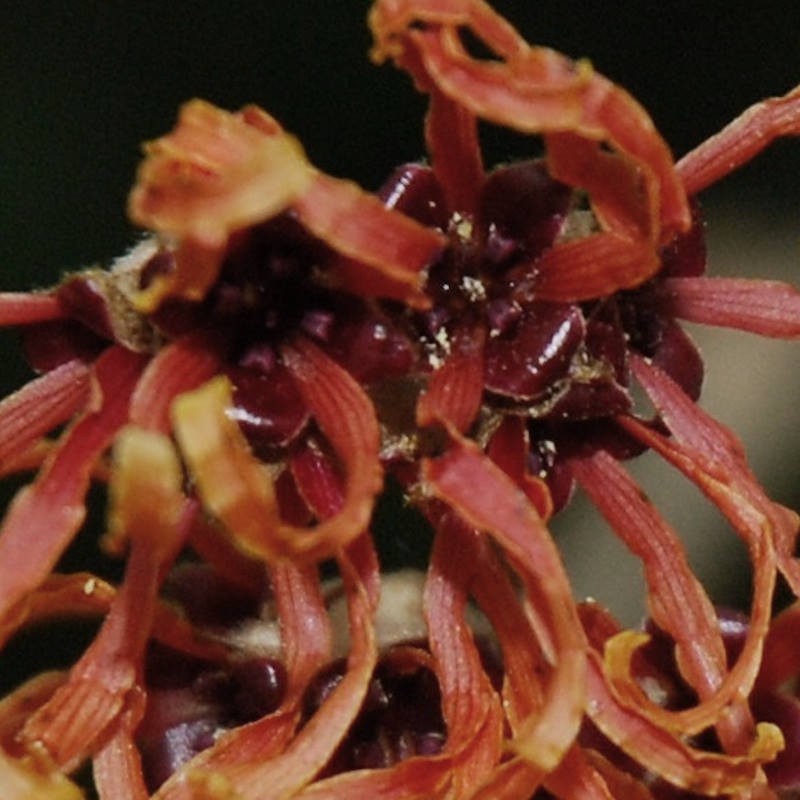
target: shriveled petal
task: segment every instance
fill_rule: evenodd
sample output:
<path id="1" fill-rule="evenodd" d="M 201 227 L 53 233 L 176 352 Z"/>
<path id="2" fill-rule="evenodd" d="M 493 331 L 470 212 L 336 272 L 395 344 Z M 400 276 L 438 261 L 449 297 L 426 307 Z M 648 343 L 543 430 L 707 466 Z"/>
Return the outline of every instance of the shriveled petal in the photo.
<path id="1" fill-rule="evenodd" d="M 638 357 L 633 362 L 634 373 L 645 389 L 673 435 L 670 439 L 630 418 L 620 418 L 619 422 L 628 432 L 658 452 L 687 476 L 720 509 L 747 545 L 753 567 L 753 595 L 748 632 L 740 655 L 715 692 L 695 707 L 680 712 L 665 712 L 652 708 L 648 710 L 670 727 L 669 715 L 696 730 L 713 721 L 727 705 L 727 698 L 748 696 L 754 684 L 769 623 L 778 557 L 775 544 L 781 528 L 789 523 L 787 517 L 768 498 L 748 468 L 740 444 L 729 431 L 696 406 L 666 374 Z"/>
<path id="2" fill-rule="evenodd" d="M 667 313 L 692 322 L 739 329 L 766 336 L 786 339 L 800 337 L 800 292 L 785 282 L 738 278 L 687 277 L 665 279 L 659 291 L 664 293 L 659 298 L 660 307 Z"/>
<path id="3" fill-rule="evenodd" d="M 333 262 L 333 268 L 347 289 L 363 296 L 379 295 L 401 300 L 414 307 L 426 308 L 428 301 L 422 290 L 426 275 L 425 271 L 444 248 L 446 240 L 442 233 L 426 227 L 396 211 L 385 207 L 377 198 L 363 191 L 354 183 L 316 173 L 307 190 L 293 202 L 293 209 L 305 227 L 343 257 L 341 263 Z"/>
<path id="4" fill-rule="evenodd" d="M 53 451 L 34 482 L 17 494 L 7 513 L 0 531 L 0 620 L 7 621 L 11 609 L 45 579 L 83 521 L 85 514 L 85 498 L 92 468 L 126 419 L 130 395 L 145 363 L 144 358 L 122 348 L 114 347 L 101 356 L 94 367 L 92 399 L 86 413 L 62 435 L 58 447 Z"/>
<path id="5" fill-rule="evenodd" d="M 709 795 L 725 794 L 748 790 L 759 784 L 766 784 L 760 765 L 771 758 L 784 744 L 778 727 L 762 722 L 757 729 L 757 737 L 750 753 L 744 756 L 729 756 L 697 750 L 687 744 L 664 728 L 652 722 L 635 708 L 618 702 L 606 683 L 600 658 L 590 651 L 588 662 L 588 714 L 600 730 L 613 742 L 637 761 L 676 786 Z"/>
<path id="6" fill-rule="evenodd" d="M 239 427 L 225 414 L 231 403 L 229 386 L 224 379 L 216 379 L 197 391 L 184 395 L 176 401 L 174 413 L 175 431 L 204 502 L 223 523 L 234 540 L 247 552 L 272 561 L 276 555 L 291 555 L 303 559 L 315 559 L 334 552 L 367 528 L 374 499 L 382 485 L 382 472 L 378 457 L 379 435 L 374 408 L 361 388 L 348 374 L 310 343 L 299 341 L 292 348 L 285 348 L 284 358 L 308 406 L 344 468 L 347 477 L 345 501 L 340 513 L 312 528 L 297 527 L 281 519 L 274 484 L 264 465 L 252 456 Z"/>
<path id="7" fill-rule="evenodd" d="M 233 231 L 270 218 L 281 212 L 309 186 L 313 173 L 300 145 L 263 112 L 253 108 L 234 114 L 221 110 L 204 101 L 193 100 L 182 107 L 176 127 L 172 132 L 145 146 L 146 156 L 139 169 L 137 181 L 129 200 L 129 215 L 134 222 L 179 240 L 175 269 L 168 274 L 160 276 L 137 299 L 142 309 L 151 310 L 168 294 L 193 299 L 201 299 L 216 277 L 228 237 Z"/>
<path id="8" fill-rule="evenodd" d="M 570 460 L 570 467 L 579 483 L 626 545 L 642 560 L 649 590 L 648 601 L 653 621 L 675 639 L 678 660 L 683 676 L 698 692 L 701 697 L 706 697 L 719 686 L 726 671 L 726 657 L 714 609 L 702 586 L 692 572 L 683 546 L 677 534 L 666 522 L 621 465 L 603 450 Z"/>
<path id="9" fill-rule="evenodd" d="M 89 752 L 123 708 L 141 675 L 143 653 L 153 622 L 160 572 L 176 555 L 180 542 L 180 516 L 182 508 L 181 472 L 176 453 L 168 438 L 129 427 L 119 439 L 115 452 L 116 465 L 111 484 L 112 507 L 111 526 L 113 533 L 131 538 L 131 550 L 122 587 L 113 599 L 109 613 L 95 640 L 72 670 L 69 679 L 26 724 L 23 735 L 27 741 L 41 743 L 59 765 L 68 770 L 75 767 Z"/>
<path id="10" fill-rule="evenodd" d="M 423 478 L 430 492 L 447 503 L 471 525 L 492 535 L 509 555 L 522 578 L 531 601 L 531 613 L 536 615 L 537 634 L 542 648 L 554 665 L 545 687 L 545 697 L 540 710 L 526 721 L 511 744 L 514 749 L 543 770 L 550 771 L 562 758 L 576 735 L 584 709 L 585 642 L 568 584 L 557 550 L 541 519 L 522 493 L 507 476 L 472 444 L 451 430 L 452 444 L 441 458 L 423 461 Z"/>
<path id="11" fill-rule="evenodd" d="M 681 159 L 677 165 L 677 171 L 689 195 L 694 195 L 734 171 L 757 155 L 779 137 L 800 134 L 800 86 L 783 96 L 764 100 L 750 107 L 721 131 L 704 142 Z"/>
<path id="12" fill-rule="evenodd" d="M 372 54 L 378 59 L 391 58 L 410 72 L 423 92 L 440 93 L 472 115 L 525 133 L 545 134 L 549 172 L 557 179 L 587 190 L 603 231 L 589 236 L 576 250 L 575 243 L 558 243 L 536 263 L 543 282 L 544 298 L 581 301 L 640 284 L 658 269 L 657 247 L 690 226 L 690 216 L 685 192 L 675 171 L 672 156 L 644 110 L 631 96 L 597 73 L 586 63 L 576 64 L 554 51 L 528 46 L 480 0 L 455 0 L 445 3 L 409 4 L 386 0 L 377 3 L 370 17 L 376 44 Z M 469 55 L 460 38 L 464 28 L 496 52 L 497 59 L 479 60 Z M 592 268 L 590 252 L 597 248 L 599 267 Z M 614 153 L 602 152 L 599 142 L 610 145 Z M 473 158 L 468 156 L 467 170 L 474 173 Z M 569 248 L 567 257 L 561 257 L 561 248 Z M 444 174 L 455 172 L 449 164 Z"/>

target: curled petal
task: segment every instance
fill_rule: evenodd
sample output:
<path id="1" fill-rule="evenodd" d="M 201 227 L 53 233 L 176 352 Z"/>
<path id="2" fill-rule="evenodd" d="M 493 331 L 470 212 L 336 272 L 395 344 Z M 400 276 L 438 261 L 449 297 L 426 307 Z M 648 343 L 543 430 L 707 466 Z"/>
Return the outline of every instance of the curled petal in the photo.
<path id="1" fill-rule="evenodd" d="M 542 296 L 550 299 L 585 300 L 634 286 L 649 278 L 658 269 L 657 247 L 691 225 L 686 193 L 677 176 L 671 154 L 646 113 L 630 95 L 592 70 L 588 63 L 576 64 L 554 51 L 529 47 L 479 0 L 415 5 L 386 0 L 376 4 L 370 19 L 376 41 L 375 58 L 392 58 L 411 73 L 419 87 L 435 96 L 440 93 L 472 115 L 526 133 L 544 134 L 548 150 L 548 167 L 554 178 L 587 190 L 602 230 L 580 243 L 558 243 L 536 264 L 544 282 Z M 464 27 L 494 50 L 499 59 L 481 61 L 469 55 L 459 35 Z M 596 247 L 602 267 L 590 265 Z M 598 147 L 601 141 L 613 148 L 613 154 L 605 153 Z M 559 252 L 568 247 L 566 257 Z"/>
<path id="2" fill-rule="evenodd" d="M 255 459 L 237 425 L 225 413 L 231 405 L 230 390 L 227 380 L 219 378 L 177 400 L 174 409 L 175 431 L 204 502 L 223 523 L 232 537 L 247 552 L 272 561 L 278 554 L 310 559 L 332 553 L 367 528 L 374 498 L 382 486 L 382 472 L 378 458 L 379 432 L 372 404 L 362 390 L 348 374 L 312 345 L 300 341 L 284 351 L 284 358 L 311 412 L 339 458 L 347 474 L 345 500 L 341 512 L 311 528 L 295 527 L 281 518 L 273 481 L 262 463 Z"/>
<path id="3" fill-rule="evenodd" d="M 144 310 L 152 310 L 167 294 L 200 300 L 215 279 L 228 237 L 233 231 L 276 216 L 310 185 L 312 171 L 299 144 L 262 111 L 251 108 L 233 115 L 199 99 L 183 105 L 175 130 L 146 146 L 146 157 L 140 167 L 136 183 L 129 200 L 129 213 L 134 222 L 180 240 L 174 271 L 159 277 L 137 299 Z"/>
<path id="4" fill-rule="evenodd" d="M 660 307 L 666 312 L 688 321 L 717 326 L 734 328 L 766 336 L 786 339 L 800 337 L 800 292 L 792 286 L 783 282 L 737 278 L 686 277 L 665 279 L 659 291 L 664 293 L 659 298 Z"/>
<path id="5" fill-rule="evenodd" d="M 758 724 L 756 741 L 747 756 L 729 756 L 701 751 L 689 746 L 664 728 L 652 722 L 635 708 L 619 703 L 607 686 L 599 657 L 591 651 L 589 655 L 588 684 L 589 700 L 587 711 L 592 720 L 608 738 L 633 758 L 674 785 L 704 794 L 715 795 L 745 791 L 766 782 L 760 765 L 772 757 L 783 747 L 783 740 L 778 727 L 765 723 Z"/>
<path id="6" fill-rule="evenodd" d="M 265 787 L 269 787 L 269 794 L 274 797 L 294 796 L 313 779 L 328 761 L 355 719 L 367 690 L 377 657 L 377 650 L 371 618 L 372 605 L 365 589 L 365 576 L 359 575 L 345 556 L 340 556 L 339 563 L 348 600 L 348 611 L 352 646 L 348 659 L 348 670 L 317 712 L 288 744 L 283 752 L 265 760 L 261 752 L 253 751 L 245 762 L 237 755 L 237 763 L 224 765 L 220 771 L 223 785 L 229 786 L 241 800 L 259 800 L 265 796 Z M 186 777 L 178 775 L 176 780 L 169 782 L 171 792 L 156 794 L 158 800 L 182 796 L 177 790 Z"/>
<path id="7" fill-rule="evenodd" d="M 45 579 L 81 524 L 85 515 L 85 498 L 92 468 L 126 419 L 130 394 L 144 366 L 144 358 L 122 348 L 114 347 L 101 356 L 94 367 L 91 405 L 84 415 L 63 434 L 57 447 L 48 458 L 33 484 L 20 490 L 9 508 L 0 531 L 0 620 L 6 619 L 11 608 Z"/>
<path id="8" fill-rule="evenodd" d="M 539 712 L 530 716 L 513 741 L 513 748 L 536 766 L 548 772 L 559 762 L 571 744 L 578 730 L 584 707 L 583 673 L 585 668 L 585 643 L 565 573 L 554 544 L 541 519 L 522 493 L 507 476 L 472 444 L 452 430 L 453 443 L 446 453 L 437 459 L 423 461 L 423 477 L 430 492 L 450 505 L 469 524 L 492 535 L 511 557 L 524 582 L 532 601 L 531 612 L 537 614 L 537 633 L 543 650 L 555 665 L 545 687 L 545 697 Z"/>
<path id="9" fill-rule="evenodd" d="M 140 166 L 137 181 L 129 199 L 129 212 L 133 221 L 154 230 L 215 245 L 224 244 L 230 232 L 276 215 L 307 187 L 311 178 L 308 163 L 299 144 L 276 125 L 269 130 L 251 113 L 229 113 L 201 100 L 193 100 L 182 107 L 176 127 L 172 132 L 145 146 L 146 157 Z"/>
<path id="10" fill-rule="evenodd" d="M 138 383 L 131 399 L 130 419 L 132 423 L 151 430 L 165 433 L 169 432 L 171 424 L 169 416 L 172 403 L 176 396 L 196 388 L 209 379 L 217 372 L 220 363 L 219 342 L 204 333 L 183 336 L 167 345 L 151 360 Z"/>
<path id="11" fill-rule="evenodd" d="M 750 107 L 722 130 L 682 158 L 677 165 L 677 171 L 689 195 L 694 195 L 749 161 L 779 137 L 800 134 L 800 86 L 783 96 L 764 100 Z"/>
<path id="12" fill-rule="evenodd" d="M 0 468 L 4 467 L 8 462 L 18 458 L 21 451 L 32 446 L 38 438 L 72 417 L 85 405 L 88 395 L 90 372 L 88 366 L 77 360 L 64 363 L 42 376 L 35 379 L 0 401 Z"/>
<path id="13" fill-rule="evenodd" d="M 152 627 L 160 571 L 175 555 L 179 547 L 182 475 L 174 448 L 166 437 L 130 428 L 119 439 L 115 453 L 117 464 L 111 486 L 113 508 L 111 528 L 119 537 L 121 530 L 133 543 L 123 585 L 112 601 L 109 613 L 96 639 L 71 671 L 69 679 L 26 724 L 23 734 L 27 742 L 41 742 L 57 763 L 68 770 L 75 767 L 90 750 L 130 699 L 142 666 L 143 652 Z"/>
<path id="14" fill-rule="evenodd" d="M 570 466 L 579 483 L 628 547 L 642 560 L 649 589 L 649 607 L 655 623 L 672 636 L 677 645 L 679 661 L 683 675 L 702 697 L 706 697 L 718 687 L 726 670 L 726 657 L 714 609 L 702 586 L 691 571 L 684 549 L 677 535 L 665 521 L 620 464 L 603 450 L 590 455 L 570 460 Z"/>
<path id="15" fill-rule="evenodd" d="M 334 262 L 334 268 L 349 289 L 364 296 L 376 294 L 402 300 L 416 307 L 426 307 L 428 301 L 422 291 L 426 268 L 436 259 L 447 241 L 440 232 L 427 228 L 408 217 L 386 207 L 376 198 L 360 189 L 356 184 L 316 173 L 308 189 L 294 201 L 293 208 L 306 228 L 344 258 L 340 263 Z"/>
<path id="16" fill-rule="evenodd" d="M 735 665 L 725 676 L 716 691 L 696 707 L 680 712 L 665 712 L 652 708 L 647 712 L 664 716 L 664 725 L 669 715 L 694 729 L 713 723 L 730 698 L 747 696 L 754 685 L 769 624 L 778 555 L 775 544 L 781 529 L 790 523 L 788 518 L 766 495 L 747 467 L 740 444 L 730 432 L 698 408 L 664 372 L 636 357 L 633 361 L 634 373 L 645 389 L 673 435 L 670 439 L 631 418 L 620 418 L 619 423 L 632 435 L 658 452 L 687 476 L 720 509 L 747 545 L 753 566 L 753 598 L 750 613 L 750 623 L 744 645 Z"/>

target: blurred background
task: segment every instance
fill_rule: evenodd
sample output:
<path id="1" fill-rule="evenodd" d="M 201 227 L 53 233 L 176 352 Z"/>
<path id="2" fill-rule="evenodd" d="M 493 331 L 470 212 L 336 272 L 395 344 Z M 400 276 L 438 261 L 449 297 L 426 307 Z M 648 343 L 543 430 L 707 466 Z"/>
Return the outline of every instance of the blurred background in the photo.
<path id="1" fill-rule="evenodd" d="M 232 110 L 252 101 L 264 107 L 302 140 L 312 160 L 323 170 L 375 189 L 396 164 L 423 156 L 421 121 L 426 102 L 415 94 L 408 79 L 388 66 L 377 68 L 366 58 L 370 40 L 365 21 L 368 3 L 349 0 L 306 0 L 223 3 L 208 0 L 128 3 L 115 0 L 57 3 L 32 0 L 5 14 L 0 31 L 0 268 L 3 288 L 17 290 L 54 283 L 64 271 L 108 260 L 124 251 L 138 235 L 125 218 L 125 201 L 140 155 L 140 143 L 170 130 L 180 103 L 197 95 Z M 494 4 L 531 40 L 592 61 L 596 69 L 628 88 L 648 110 L 677 155 L 683 154 L 761 97 L 783 93 L 800 81 L 800 6 L 795 2 L 743 6 L 722 15 L 708 3 L 596 3 L 532 1 Z M 741 433 L 757 472 L 777 499 L 800 505 L 796 467 L 800 441 L 797 433 L 798 351 L 788 344 L 758 341 L 741 333 L 696 333 L 707 353 L 708 377 L 704 404 Z M 750 166 L 705 194 L 713 273 L 791 278 L 800 263 L 800 140 L 780 143 Z M 666 479 L 656 465 L 638 464 L 645 486 L 686 536 L 692 560 L 720 603 L 747 603 L 747 576 L 735 537 L 687 490 Z M 635 621 L 642 609 L 639 572 L 588 509 L 579 503 L 558 523 L 558 532 L 579 596 L 591 594 L 608 603 L 629 621 Z M 27 378 L 12 334 L 2 332 L 0 382 L 4 394 Z M 539 148 L 516 137 L 489 134 L 487 162 L 526 156 Z"/>

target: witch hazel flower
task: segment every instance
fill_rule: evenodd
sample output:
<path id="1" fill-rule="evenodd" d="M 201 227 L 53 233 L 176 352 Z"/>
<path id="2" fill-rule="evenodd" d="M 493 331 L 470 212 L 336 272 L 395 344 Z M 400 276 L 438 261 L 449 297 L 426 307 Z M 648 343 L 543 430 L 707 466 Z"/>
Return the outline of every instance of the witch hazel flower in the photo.
<path id="1" fill-rule="evenodd" d="M 800 670 L 791 640 L 800 617 L 794 604 L 773 619 L 772 600 L 778 576 L 800 597 L 795 514 L 766 497 L 735 436 L 699 408 L 703 362 L 681 319 L 787 339 L 800 335 L 800 293 L 783 282 L 707 277 L 700 193 L 778 138 L 800 132 L 800 91 L 758 104 L 677 163 L 638 102 L 584 63 L 528 43 L 480 0 L 377 0 L 370 13 L 374 61 L 393 61 L 431 101 L 425 123 L 427 162 L 401 165 L 375 195 L 312 166 L 298 141 L 258 107 L 229 113 L 197 99 L 182 107 L 174 131 L 148 144 L 130 199 L 130 217 L 149 234 L 109 268 L 74 273 L 48 292 L 0 295 L 0 322 L 19 328 L 35 378 L 0 403 L 0 468 L 5 475 L 36 472 L 7 509 L 0 532 L 0 640 L 44 619 L 91 615 L 102 620 L 95 639 L 69 671 L 35 675 L 0 702 L 0 782 L 4 797 L 80 798 L 74 774 L 90 761 L 95 791 L 103 800 L 340 797 L 558 798 L 791 797 L 798 789 L 798 702 L 788 683 Z M 719 611 L 692 571 L 678 535 L 646 498 L 622 462 L 651 448 L 705 493 L 749 549 L 753 599 L 746 615 Z M 645 631 L 624 630 L 600 605 L 575 601 L 547 520 L 568 502 L 577 483 L 644 566 L 649 617 Z M 384 572 L 370 525 L 388 475 L 435 533 L 426 572 Z M 58 573 L 59 559 L 84 525 L 89 487 L 107 487 L 106 553 L 125 558 L 125 575 L 117 587 L 94 573 Z M 504 126 L 542 141 L 543 157 L 487 169 L 477 141 L 479 121 Z"/>

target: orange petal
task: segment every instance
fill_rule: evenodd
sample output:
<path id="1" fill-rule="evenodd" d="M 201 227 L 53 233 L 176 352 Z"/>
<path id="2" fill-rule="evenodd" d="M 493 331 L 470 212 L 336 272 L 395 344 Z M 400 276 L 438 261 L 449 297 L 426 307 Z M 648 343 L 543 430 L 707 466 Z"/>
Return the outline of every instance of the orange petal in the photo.
<path id="1" fill-rule="evenodd" d="M 587 709 L 592 720 L 607 737 L 629 755 L 655 773 L 676 786 L 704 794 L 715 795 L 746 791 L 766 782 L 760 767 L 763 762 L 770 760 L 784 744 L 778 727 L 765 723 L 759 724 L 751 753 L 745 756 L 729 756 L 701 751 L 691 747 L 662 727 L 652 722 L 633 707 L 619 703 L 606 684 L 600 658 L 590 651 L 588 677 L 589 702 Z"/>
<path id="2" fill-rule="evenodd" d="M 333 262 L 334 272 L 338 271 L 348 289 L 363 296 L 378 294 L 402 300 L 415 307 L 426 307 L 429 303 L 422 290 L 427 270 L 445 246 L 446 240 L 440 232 L 426 227 L 396 211 L 385 207 L 376 197 L 365 192 L 354 183 L 316 173 L 308 189 L 292 203 L 294 210 L 305 227 L 343 257 L 342 263 Z"/>
<path id="3" fill-rule="evenodd" d="M 236 423 L 225 415 L 231 404 L 230 390 L 226 380 L 216 379 L 197 391 L 184 395 L 176 401 L 174 415 L 175 431 L 204 502 L 225 526 L 233 538 L 246 552 L 270 561 L 281 555 L 291 555 L 296 558 L 317 559 L 334 552 L 367 528 L 375 496 L 382 487 L 382 472 L 378 457 L 379 434 L 373 406 L 361 388 L 347 373 L 311 344 L 299 340 L 293 347 L 284 349 L 284 359 L 318 425 L 332 446 L 347 475 L 345 501 L 340 513 L 312 528 L 295 527 L 281 519 L 273 482 L 263 463 L 254 458 Z"/>
<path id="4" fill-rule="evenodd" d="M 193 100 L 182 107 L 176 127 L 172 132 L 145 146 L 146 156 L 139 169 L 137 181 L 129 200 L 129 215 L 135 223 L 179 239 L 173 272 L 156 277 L 150 286 L 138 295 L 137 303 L 142 310 L 151 311 L 168 295 L 200 300 L 216 278 L 229 235 L 234 231 L 270 218 L 286 209 L 310 184 L 312 171 L 299 144 L 264 113 L 252 108 L 236 114 L 226 112 L 200 100 Z"/>
<path id="5" fill-rule="evenodd" d="M 452 445 L 439 459 L 423 461 L 423 479 L 432 494 L 448 503 L 468 524 L 491 534 L 512 559 L 524 582 L 532 603 L 530 612 L 536 616 L 537 631 L 542 649 L 555 664 L 546 684 L 545 699 L 539 712 L 528 719 L 512 743 L 513 749 L 547 772 L 555 767 L 572 743 L 579 727 L 585 702 L 583 678 L 586 646 L 569 587 L 557 550 L 544 524 L 522 493 L 499 468 L 480 452 L 477 446 L 451 431 Z"/>

